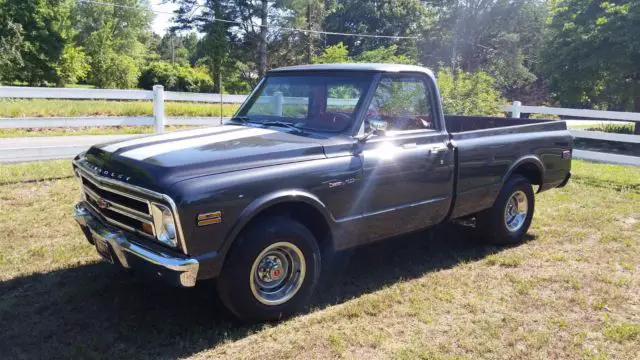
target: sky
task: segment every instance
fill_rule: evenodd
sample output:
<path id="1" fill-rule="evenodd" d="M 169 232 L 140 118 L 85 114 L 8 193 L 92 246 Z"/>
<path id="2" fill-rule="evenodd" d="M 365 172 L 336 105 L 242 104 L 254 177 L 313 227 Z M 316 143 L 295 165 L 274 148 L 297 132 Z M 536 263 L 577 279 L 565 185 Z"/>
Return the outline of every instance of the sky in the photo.
<path id="1" fill-rule="evenodd" d="M 155 16 L 152 27 L 153 31 L 161 36 L 166 33 L 167 29 L 171 24 L 172 15 L 164 13 L 156 13 Z M 177 7 L 177 5 L 170 3 L 162 4 L 164 0 L 150 0 L 151 9 L 155 11 L 168 12 L 173 12 Z"/>

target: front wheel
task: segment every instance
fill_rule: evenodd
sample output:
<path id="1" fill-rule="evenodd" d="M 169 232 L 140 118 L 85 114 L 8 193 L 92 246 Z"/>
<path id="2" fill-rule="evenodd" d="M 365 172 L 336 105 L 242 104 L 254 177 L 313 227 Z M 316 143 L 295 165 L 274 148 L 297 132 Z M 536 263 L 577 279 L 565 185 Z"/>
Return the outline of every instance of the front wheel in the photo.
<path id="1" fill-rule="evenodd" d="M 229 254 L 217 283 L 220 297 L 227 308 L 240 318 L 246 321 L 280 320 L 297 312 L 307 305 L 317 283 L 320 270 L 320 251 L 313 235 L 305 226 L 292 219 L 281 217 L 272 217 L 258 220 L 242 232 Z"/>
<path id="2" fill-rule="evenodd" d="M 492 208 L 485 210 L 477 216 L 477 226 L 487 241 L 491 243 L 504 245 L 520 243 L 529 228 L 533 217 L 534 211 L 535 199 L 531 184 L 528 179 L 520 175 L 512 175 L 504 185 Z"/>

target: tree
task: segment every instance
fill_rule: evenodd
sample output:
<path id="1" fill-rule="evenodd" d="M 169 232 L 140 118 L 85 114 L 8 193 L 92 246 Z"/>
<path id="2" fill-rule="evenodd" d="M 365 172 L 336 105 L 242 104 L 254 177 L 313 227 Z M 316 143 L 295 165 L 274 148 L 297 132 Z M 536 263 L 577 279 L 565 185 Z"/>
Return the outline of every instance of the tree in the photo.
<path id="1" fill-rule="evenodd" d="M 0 12 L 0 83 L 5 79 L 9 79 L 13 78 L 16 69 L 22 66 L 23 62 L 21 54 L 24 45 L 23 38 L 23 33 L 22 26 L 12 21 L 5 12 Z"/>
<path id="2" fill-rule="evenodd" d="M 366 51 L 355 57 L 350 57 L 348 47 L 343 43 L 339 43 L 335 45 L 326 47 L 321 55 L 317 56 L 312 59 L 312 62 L 316 64 L 337 63 L 348 63 L 352 62 L 363 63 L 385 63 L 408 64 L 416 64 L 416 61 L 403 54 L 398 54 L 398 48 L 395 44 L 388 47 L 382 46 L 372 50 Z"/>
<path id="3" fill-rule="evenodd" d="M 88 82 L 97 86 L 110 88 L 114 87 L 123 88 L 135 87 L 140 70 L 151 36 L 150 24 L 152 19 L 152 14 L 148 10 L 148 2 L 144 0 L 107 0 L 108 5 L 104 5 L 89 3 L 78 3 L 75 13 L 74 22 L 78 32 L 76 37 L 79 45 L 84 47 L 90 68 L 87 77 Z"/>
<path id="4" fill-rule="evenodd" d="M 542 67 L 549 81 L 549 86 L 555 99 L 565 106 L 576 107 L 587 107 L 620 110 L 634 110 L 640 113 L 640 36 L 640 2 L 628 0 L 613 1 L 558 0 L 551 10 L 546 42 L 542 55 Z M 640 126 L 636 126 L 636 133 L 640 133 Z"/>
<path id="5" fill-rule="evenodd" d="M 312 61 L 315 64 L 338 63 L 348 63 L 353 61 L 349 56 L 349 52 L 348 47 L 343 43 L 341 42 L 335 45 L 326 47 L 321 55 L 313 58 Z"/>
<path id="6" fill-rule="evenodd" d="M 111 31 L 112 27 L 108 22 L 104 28 L 92 33 L 86 41 L 87 46 L 86 50 L 91 58 L 90 63 L 91 70 L 88 75 L 88 82 L 99 88 L 131 88 L 136 86 L 140 72 L 139 67 L 139 61 L 135 58 L 122 52 L 118 52 L 117 40 L 113 38 Z"/>
<path id="7" fill-rule="evenodd" d="M 0 30 L 2 34 L 1 46 L 9 52 L 0 56 L 0 62 L 4 62 L 4 77 L 10 81 L 23 81 L 33 85 L 40 85 L 48 83 L 57 83 L 59 79 L 56 69 L 66 44 L 71 40 L 68 36 L 71 23 L 67 21 L 74 3 L 70 0 L 5 0 L 0 3 Z M 7 61 L 17 61 L 7 66 Z M 11 71 L 7 71 L 7 67 L 11 67 Z"/>
<path id="8" fill-rule="evenodd" d="M 482 72 L 470 73 L 457 70 L 455 75 L 449 70 L 443 68 L 438 71 L 437 76 L 438 87 L 442 98 L 443 107 L 445 114 L 460 115 L 476 115 L 497 116 L 503 114 L 499 105 L 505 102 L 498 90 L 494 87 L 493 80 L 490 76 Z"/>
<path id="9" fill-rule="evenodd" d="M 324 30 L 335 32 L 395 36 L 418 36 L 427 27 L 432 16 L 431 10 L 419 0 L 380 0 L 376 1 L 362 0 L 338 1 L 328 1 L 331 5 L 327 7 L 328 14 L 324 21 Z M 343 42 L 350 50 L 351 56 L 356 56 L 365 51 L 396 44 L 400 53 L 417 55 L 416 41 L 411 39 L 398 40 L 383 38 L 357 37 L 347 37 L 336 35 L 327 35 L 327 44 L 333 45 Z"/>
<path id="10" fill-rule="evenodd" d="M 90 68 L 89 64 L 87 62 L 87 58 L 82 47 L 79 47 L 72 44 L 67 44 L 63 50 L 61 57 L 56 67 L 56 71 L 58 78 L 58 85 L 63 86 L 67 84 L 74 84 L 81 80 L 85 79 Z"/>
<path id="11" fill-rule="evenodd" d="M 183 65 L 188 64 L 194 65 L 197 60 L 197 45 L 198 41 L 196 33 L 191 31 L 184 35 L 174 32 L 168 32 L 161 38 L 156 48 L 160 59 Z"/>
<path id="12" fill-rule="evenodd" d="M 545 21 L 546 5 L 545 1 L 515 0 L 439 0 L 434 2 L 433 8 L 436 13 L 436 20 L 431 26 L 424 29 L 420 43 L 420 62 L 431 67 L 445 65 L 454 71 L 460 69 L 466 72 L 483 71 L 497 78 L 496 84 L 506 96 L 511 96 L 520 89 L 529 85 L 537 79 L 535 59 L 541 46 L 543 29 Z"/>

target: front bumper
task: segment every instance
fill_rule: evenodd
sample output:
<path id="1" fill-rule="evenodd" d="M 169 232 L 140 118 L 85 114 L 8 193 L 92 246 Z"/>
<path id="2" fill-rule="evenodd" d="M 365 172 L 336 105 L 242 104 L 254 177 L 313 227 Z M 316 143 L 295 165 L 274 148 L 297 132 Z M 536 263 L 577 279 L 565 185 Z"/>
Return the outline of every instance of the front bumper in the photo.
<path id="1" fill-rule="evenodd" d="M 74 217 L 81 227 L 88 241 L 96 246 L 100 255 L 108 261 L 118 264 L 124 268 L 144 272 L 154 277 L 162 279 L 172 284 L 185 287 L 195 286 L 200 262 L 190 257 L 171 254 L 159 245 L 143 245 L 141 240 L 134 235 L 108 225 L 82 201 L 75 206 Z"/>

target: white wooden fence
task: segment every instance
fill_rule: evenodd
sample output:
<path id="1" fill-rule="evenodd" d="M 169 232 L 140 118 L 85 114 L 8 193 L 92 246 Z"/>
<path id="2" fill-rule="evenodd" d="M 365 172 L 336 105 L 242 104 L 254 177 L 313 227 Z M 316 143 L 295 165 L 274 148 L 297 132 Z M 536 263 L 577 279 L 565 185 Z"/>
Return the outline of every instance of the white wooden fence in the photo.
<path id="1" fill-rule="evenodd" d="M 78 99 L 123 100 L 148 100 L 153 102 L 153 116 L 142 116 L 128 117 L 124 116 L 90 117 L 45 117 L 7 118 L 0 118 L 0 128 L 39 128 L 105 126 L 114 126 L 118 125 L 127 126 L 154 125 L 156 132 L 162 132 L 165 125 L 200 125 L 211 124 L 211 118 L 199 117 L 165 117 L 164 102 L 169 101 L 197 102 L 237 104 L 243 103 L 247 95 L 235 95 L 176 92 L 164 91 L 163 86 L 157 85 L 151 90 L 84 89 L 68 88 L 9 87 L 0 87 L 0 98 L 36 98 L 59 99 Z"/>
<path id="2" fill-rule="evenodd" d="M 51 88 L 23 87 L 0 87 L 0 98 L 27 98 L 72 99 L 131 100 L 148 100 L 153 101 L 153 116 L 112 116 L 72 117 L 46 117 L 0 118 L 0 128 L 46 128 L 69 127 L 114 126 L 131 126 L 154 125 L 156 132 L 162 132 L 165 125 L 209 125 L 213 122 L 211 117 L 165 117 L 164 101 L 175 101 L 238 104 L 243 103 L 247 95 L 228 95 L 197 93 L 174 92 L 164 91 L 163 86 L 157 85 L 151 90 L 123 90 L 101 89 Z M 282 113 L 284 105 L 304 105 L 308 104 L 308 99 L 301 97 L 284 97 L 281 93 L 277 93 L 272 96 L 261 96 L 257 103 L 274 105 L 274 113 Z M 328 104 L 335 106 L 355 106 L 358 99 L 346 99 L 328 98 Z"/>
<path id="3" fill-rule="evenodd" d="M 539 106 L 523 106 L 520 101 L 515 101 L 509 105 L 502 105 L 501 109 L 507 112 L 510 112 L 512 117 L 519 118 L 522 113 L 533 114 L 542 114 L 577 117 L 582 121 L 592 121 L 613 120 L 629 122 L 635 122 L 635 133 L 640 135 L 640 113 L 609 111 L 582 109 L 574 109 Z"/>

